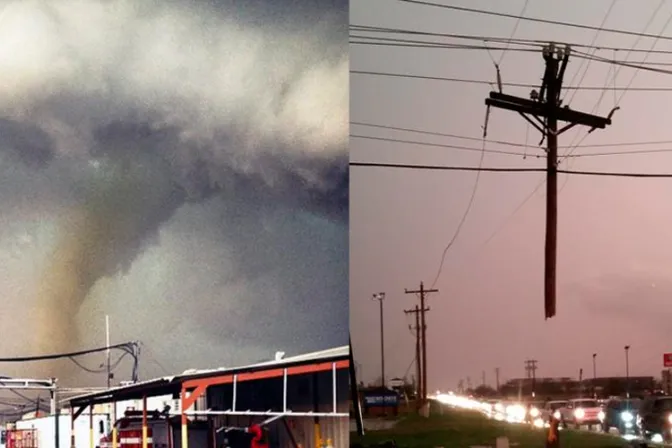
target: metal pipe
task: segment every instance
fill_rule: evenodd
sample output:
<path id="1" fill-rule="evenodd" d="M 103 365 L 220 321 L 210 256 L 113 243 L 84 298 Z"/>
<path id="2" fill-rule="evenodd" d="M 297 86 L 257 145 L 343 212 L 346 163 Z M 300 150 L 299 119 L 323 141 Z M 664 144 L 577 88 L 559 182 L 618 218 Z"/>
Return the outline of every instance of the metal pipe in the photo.
<path id="1" fill-rule="evenodd" d="M 288 379 L 287 368 L 283 369 L 283 412 L 287 412 L 287 387 Z M 235 407 L 233 410 L 235 411 Z"/>
<path id="2" fill-rule="evenodd" d="M 95 448 L 94 433 L 93 416 L 94 406 L 92 403 L 89 407 L 89 442 L 90 448 Z"/>
<path id="3" fill-rule="evenodd" d="M 233 389 L 232 406 L 232 410 L 235 411 L 236 410 L 237 398 L 237 375 L 233 375 L 233 383 L 232 385 Z"/>
<path id="4" fill-rule="evenodd" d="M 142 399 L 142 448 L 148 448 L 148 432 L 147 409 L 147 396 L 145 395 Z"/>
<path id="5" fill-rule="evenodd" d="M 337 411 L 337 377 L 336 362 L 332 363 L 332 385 L 333 407 L 333 412 L 336 413 Z"/>

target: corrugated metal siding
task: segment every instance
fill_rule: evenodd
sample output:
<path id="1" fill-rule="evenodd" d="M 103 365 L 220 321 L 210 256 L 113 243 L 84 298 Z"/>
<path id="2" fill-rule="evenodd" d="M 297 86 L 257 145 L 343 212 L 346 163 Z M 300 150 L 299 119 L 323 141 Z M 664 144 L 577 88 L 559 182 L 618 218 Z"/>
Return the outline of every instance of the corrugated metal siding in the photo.
<path id="1" fill-rule="evenodd" d="M 347 448 L 349 445 L 349 418 L 341 418 L 331 417 L 329 418 L 320 418 L 320 432 L 322 440 L 325 445 L 329 438 L 334 448 Z M 295 439 L 303 448 L 319 448 L 315 446 L 315 426 L 312 418 L 306 418 L 295 417 L 287 419 Z M 278 433 L 279 446 L 282 448 L 293 448 L 291 440 L 286 432 L 283 430 Z"/>

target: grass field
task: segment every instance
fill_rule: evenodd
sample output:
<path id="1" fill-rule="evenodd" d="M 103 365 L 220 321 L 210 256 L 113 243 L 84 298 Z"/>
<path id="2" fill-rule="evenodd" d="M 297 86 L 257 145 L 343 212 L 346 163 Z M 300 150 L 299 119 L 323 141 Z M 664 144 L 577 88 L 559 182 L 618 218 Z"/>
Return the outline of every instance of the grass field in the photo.
<path id="1" fill-rule="evenodd" d="M 468 448 L 472 446 L 494 446 L 496 438 L 502 436 L 508 437 L 512 448 L 544 448 L 546 430 L 535 429 L 525 425 L 514 425 L 488 419 L 478 412 L 445 409 L 442 416 L 437 412 L 427 419 L 413 415 L 403 416 L 393 429 L 380 431 L 370 431 L 361 439 L 355 433 L 351 434 L 351 444 L 359 443 L 365 447 L 392 440 L 401 448 Z M 617 437 L 566 430 L 560 432 L 561 448 L 619 448 L 630 446 L 627 442 Z"/>

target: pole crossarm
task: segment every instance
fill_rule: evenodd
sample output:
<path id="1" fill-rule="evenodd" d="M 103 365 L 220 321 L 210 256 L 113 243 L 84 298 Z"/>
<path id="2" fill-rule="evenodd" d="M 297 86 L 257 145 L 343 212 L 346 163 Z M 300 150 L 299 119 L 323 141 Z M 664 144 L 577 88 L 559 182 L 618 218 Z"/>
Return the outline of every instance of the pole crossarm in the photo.
<path id="1" fill-rule="evenodd" d="M 591 128 L 604 129 L 611 124 L 611 119 L 590 114 L 574 110 L 566 106 L 557 108 L 557 110 L 549 111 L 545 104 L 539 101 L 530 100 L 508 95 L 494 91 L 490 93 L 490 97 L 484 101 L 486 105 L 543 118 L 547 118 L 552 114 L 556 114 L 557 120 L 577 125 L 583 125 Z"/>

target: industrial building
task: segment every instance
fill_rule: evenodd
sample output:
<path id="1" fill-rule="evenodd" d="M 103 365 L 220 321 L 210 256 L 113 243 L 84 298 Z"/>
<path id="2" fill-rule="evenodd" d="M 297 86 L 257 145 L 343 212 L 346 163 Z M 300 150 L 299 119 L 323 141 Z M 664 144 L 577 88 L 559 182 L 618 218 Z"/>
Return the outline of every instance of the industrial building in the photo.
<path id="1" fill-rule="evenodd" d="M 78 418 L 86 419 L 89 410 L 104 404 L 113 408 L 112 415 L 128 412 L 133 415 L 113 426 L 111 433 L 103 438 L 91 436 L 89 442 L 90 448 L 108 446 L 112 448 L 138 447 L 195 448 L 219 448 L 229 443 L 236 433 L 255 424 L 263 426 L 270 447 L 287 448 L 307 448 L 344 447 L 348 445 L 349 427 L 349 346 L 338 348 L 241 367 L 187 372 L 173 377 L 164 377 L 69 398 L 71 428 L 75 427 Z M 107 432 L 94 427 L 93 418 L 89 418 L 90 435 Z M 153 407 L 147 404 L 156 398 L 163 409 L 157 409 L 156 401 Z M 81 447 L 81 441 L 72 440 L 72 445 Z M 140 404 L 129 409 L 129 403 Z"/>

